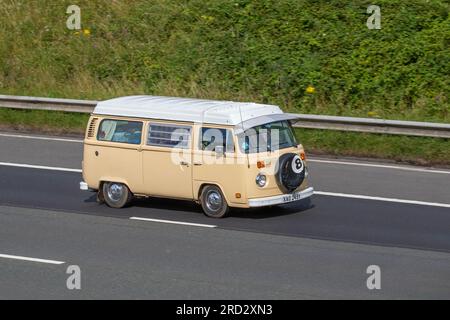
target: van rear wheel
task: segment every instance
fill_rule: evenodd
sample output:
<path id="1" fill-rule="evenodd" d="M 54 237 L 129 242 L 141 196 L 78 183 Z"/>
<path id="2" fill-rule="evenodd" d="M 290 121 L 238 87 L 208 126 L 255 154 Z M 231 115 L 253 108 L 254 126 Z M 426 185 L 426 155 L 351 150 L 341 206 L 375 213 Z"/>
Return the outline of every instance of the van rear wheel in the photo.
<path id="1" fill-rule="evenodd" d="M 132 199 L 132 194 L 128 187 L 125 184 L 113 182 L 105 182 L 103 185 L 103 196 L 104 200 L 109 207 L 116 208 L 121 208 L 126 206 Z"/>
<path id="2" fill-rule="evenodd" d="M 225 198 L 222 193 L 219 187 L 212 185 L 204 187 L 201 193 L 200 199 L 203 210 L 206 216 L 214 218 L 222 218 L 226 216 L 229 211 L 229 208 Z"/>

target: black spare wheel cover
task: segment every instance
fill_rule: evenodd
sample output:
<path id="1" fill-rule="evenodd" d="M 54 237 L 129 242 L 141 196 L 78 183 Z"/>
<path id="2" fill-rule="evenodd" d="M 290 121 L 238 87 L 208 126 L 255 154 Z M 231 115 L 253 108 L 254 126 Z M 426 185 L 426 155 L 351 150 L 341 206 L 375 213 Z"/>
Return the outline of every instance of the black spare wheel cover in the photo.
<path id="1" fill-rule="evenodd" d="M 277 184 L 281 190 L 285 193 L 289 193 L 295 190 L 301 185 L 304 180 L 306 170 L 305 165 L 298 154 L 288 153 L 281 156 L 278 161 L 278 167 L 275 175 Z"/>

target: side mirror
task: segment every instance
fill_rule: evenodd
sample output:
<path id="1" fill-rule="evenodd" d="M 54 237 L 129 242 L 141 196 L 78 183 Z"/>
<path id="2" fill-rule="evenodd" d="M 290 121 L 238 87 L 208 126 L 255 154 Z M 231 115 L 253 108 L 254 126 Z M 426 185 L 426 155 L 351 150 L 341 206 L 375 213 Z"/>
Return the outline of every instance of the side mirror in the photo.
<path id="1" fill-rule="evenodd" d="M 223 157 L 225 155 L 224 151 L 224 147 L 222 146 L 217 146 L 215 147 L 216 157 Z"/>

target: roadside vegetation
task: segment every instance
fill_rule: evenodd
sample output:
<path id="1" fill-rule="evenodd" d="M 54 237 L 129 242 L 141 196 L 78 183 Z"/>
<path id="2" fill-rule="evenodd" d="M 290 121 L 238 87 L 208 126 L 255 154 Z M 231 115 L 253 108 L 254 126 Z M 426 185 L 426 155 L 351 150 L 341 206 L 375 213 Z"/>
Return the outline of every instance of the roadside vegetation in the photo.
<path id="1" fill-rule="evenodd" d="M 0 108 L 0 130 L 7 131 L 14 131 L 40 133 L 68 135 L 75 135 L 82 136 L 86 129 L 87 123 L 89 118 L 89 114 L 83 114 L 64 112 L 58 112 L 38 110 L 19 110 L 3 108 Z"/>
<path id="2" fill-rule="evenodd" d="M 397 161 L 404 163 L 420 165 L 427 165 L 450 166 L 450 141 L 446 139 L 425 138 L 389 135 L 321 130 L 295 128 L 297 140 L 304 145 L 308 154 L 335 156 L 363 157 Z M 83 137 L 90 116 L 86 114 L 33 110 L 16 110 L 4 108 L 0 108 L 0 130 L 7 131 L 16 131 L 34 133 L 44 133 L 56 135 L 63 135 Z"/>
<path id="3" fill-rule="evenodd" d="M 340 156 L 363 158 L 371 158 L 383 160 L 391 160 L 402 163 L 426 166 L 450 166 L 450 143 L 449 139 L 428 138 L 366 133 L 344 132 L 327 130 L 297 129 L 296 132 L 298 140 L 305 146 L 306 151 L 315 155 Z"/>
<path id="4" fill-rule="evenodd" d="M 377 0 L 382 15 L 381 30 L 369 30 L 366 25 L 369 14 L 365 11 L 374 1 L 358 0 L 341 1 L 275 0 L 262 1 L 246 0 L 212 0 L 170 1 L 164 0 L 76 1 L 81 10 L 82 30 L 68 30 L 66 26 L 66 9 L 73 1 L 38 0 L 34 1 L 2 0 L 0 6 L 0 94 L 40 96 L 99 100 L 118 96 L 136 94 L 167 95 L 268 103 L 280 105 L 285 111 L 303 113 L 371 117 L 404 120 L 450 122 L 450 2 L 443 0 Z M 408 153 L 410 142 L 422 141 L 424 158 L 439 160 L 448 155 L 449 146 L 447 141 L 423 139 L 352 134 L 307 130 L 305 136 L 310 148 L 335 154 L 349 154 L 352 146 L 366 151 L 352 151 L 357 155 L 381 154 L 397 159 Z M 73 132 L 80 130 L 87 118 L 83 115 L 0 110 L 1 125 L 22 129 L 30 125 L 35 129 Z M 434 151 L 439 144 L 441 152 Z"/>

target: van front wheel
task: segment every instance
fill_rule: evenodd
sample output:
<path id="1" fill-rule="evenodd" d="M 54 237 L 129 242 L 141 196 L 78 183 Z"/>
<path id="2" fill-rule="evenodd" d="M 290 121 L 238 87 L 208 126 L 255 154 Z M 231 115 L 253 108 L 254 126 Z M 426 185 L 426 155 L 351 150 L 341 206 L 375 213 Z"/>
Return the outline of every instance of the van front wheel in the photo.
<path id="1" fill-rule="evenodd" d="M 103 185 L 103 194 L 104 200 L 109 207 L 116 208 L 121 208 L 125 206 L 130 202 L 132 198 L 132 194 L 128 187 L 125 184 L 113 182 L 105 182 Z"/>
<path id="2" fill-rule="evenodd" d="M 221 191 L 219 187 L 212 185 L 210 185 L 203 188 L 200 199 L 202 207 L 204 212 L 208 217 L 217 218 L 222 218 L 226 216 L 229 210 L 226 200 Z"/>

